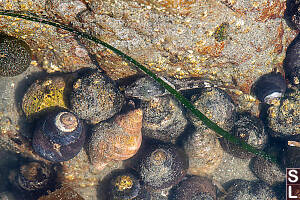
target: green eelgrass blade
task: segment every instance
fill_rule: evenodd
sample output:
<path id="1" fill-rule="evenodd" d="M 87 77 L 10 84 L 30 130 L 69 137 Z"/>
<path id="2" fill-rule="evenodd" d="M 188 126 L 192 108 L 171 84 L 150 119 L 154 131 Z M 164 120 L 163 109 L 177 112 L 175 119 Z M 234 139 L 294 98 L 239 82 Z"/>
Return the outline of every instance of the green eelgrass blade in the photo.
<path id="1" fill-rule="evenodd" d="M 193 104 L 187 100 L 184 96 L 173 88 L 167 83 L 157 76 L 147 68 L 137 61 L 119 50 L 108 44 L 95 37 L 60 23 L 55 22 L 39 17 L 34 14 L 26 12 L 20 12 L 8 10 L 0 10 L 0 15 L 15 17 L 50 25 L 61 29 L 66 30 L 79 36 L 90 40 L 96 43 L 100 44 L 109 49 L 118 55 L 137 66 L 141 70 L 145 72 L 146 74 L 154 79 L 173 95 L 188 109 L 202 121 L 206 126 L 225 138 L 231 142 L 238 145 L 244 149 L 257 155 L 261 156 L 270 161 L 277 164 L 276 158 L 270 155 L 263 151 L 257 149 L 236 137 L 232 135 L 223 129 L 206 117 L 206 116 L 193 106 Z"/>

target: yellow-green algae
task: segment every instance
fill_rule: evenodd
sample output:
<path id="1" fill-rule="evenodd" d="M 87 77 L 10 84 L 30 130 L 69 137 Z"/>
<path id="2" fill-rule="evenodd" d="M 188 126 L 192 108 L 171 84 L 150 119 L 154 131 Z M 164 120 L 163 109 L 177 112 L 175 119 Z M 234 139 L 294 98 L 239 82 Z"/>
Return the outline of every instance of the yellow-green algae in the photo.
<path id="1" fill-rule="evenodd" d="M 29 87 L 23 98 L 22 103 L 22 109 L 24 113 L 28 119 L 32 119 L 36 116 L 43 111 L 56 107 L 67 108 L 66 102 L 65 101 L 64 96 L 66 85 L 65 80 L 61 77 L 55 77 L 53 78 L 48 78 L 44 80 L 38 80 Z"/>

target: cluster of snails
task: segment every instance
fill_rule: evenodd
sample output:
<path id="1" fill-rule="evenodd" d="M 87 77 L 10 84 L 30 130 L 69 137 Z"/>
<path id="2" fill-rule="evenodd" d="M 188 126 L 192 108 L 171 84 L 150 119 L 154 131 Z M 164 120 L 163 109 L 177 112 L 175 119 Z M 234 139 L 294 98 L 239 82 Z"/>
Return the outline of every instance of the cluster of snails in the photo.
<path id="1" fill-rule="evenodd" d="M 205 175 L 210 174 L 218 167 L 222 159 L 222 148 L 237 157 L 242 158 L 254 157 L 239 147 L 219 138 L 198 119 L 191 113 L 184 110 L 176 100 L 150 78 L 141 78 L 125 89 L 125 96 L 111 79 L 101 72 L 93 70 L 80 75 L 74 80 L 63 108 L 59 105 L 42 102 L 36 103 L 36 97 L 44 94 L 34 94 L 35 89 L 29 88 L 21 105 L 26 116 L 34 106 L 42 114 L 34 116 L 36 125 L 33 132 L 32 145 L 34 152 L 45 159 L 54 162 L 62 162 L 74 158 L 84 146 L 88 134 L 87 149 L 90 161 L 97 169 L 101 170 L 110 162 L 116 160 L 126 160 L 137 154 L 142 144 L 142 135 L 151 139 L 154 143 L 143 148 L 138 156 L 138 160 L 131 169 L 121 170 L 110 176 L 108 187 L 110 199 L 151 199 L 151 192 L 172 188 L 169 195 L 170 199 L 216 199 L 216 188 Z M 252 88 L 253 92 L 260 101 L 269 104 L 269 128 L 274 129 L 281 137 L 299 135 L 299 92 L 299 72 L 300 40 L 298 35 L 288 48 L 284 62 L 286 77 L 295 89 L 287 87 L 285 78 L 281 74 L 273 72 L 262 76 L 255 83 Z M 259 149 L 265 149 L 268 142 L 268 138 L 262 122 L 257 118 L 248 113 L 237 113 L 232 98 L 223 90 L 214 86 L 207 87 L 204 83 L 200 89 L 200 93 L 194 93 L 189 96 L 195 107 L 224 129 Z M 31 54 L 29 48 L 22 42 L 7 36 L 0 35 L 0 48 L 6 50 L 0 60 L 4 67 L 0 68 L 0 74 L 4 76 L 23 72 L 16 71 L 14 66 L 19 69 L 19 64 L 28 68 Z M 47 190 L 52 179 L 51 171 L 42 162 L 31 162 L 26 166 L 22 166 L 13 179 L 20 190 L 32 191 Z M 270 198 L 275 198 L 272 190 L 264 183 L 239 180 L 229 188 L 229 192 L 224 199 L 238 199 L 244 194 L 254 195 L 253 191 L 259 188 Z M 65 102 L 65 96 L 55 94 L 62 94 L 67 86 L 59 87 L 55 84 L 54 89 L 49 86 L 53 81 L 42 81 L 42 87 L 46 87 L 45 91 L 53 91 L 54 97 L 45 92 L 46 100 L 60 98 Z M 290 147 L 284 152 L 294 156 L 292 160 L 289 156 L 284 156 L 283 162 L 285 166 L 298 166 L 299 148 Z M 124 103 L 128 99 L 140 102 L 140 107 L 121 113 Z M 258 166 L 277 167 L 256 159 L 253 169 L 254 173 L 259 172 Z M 292 9 L 295 26 L 299 25 L 299 11 Z M 281 121 L 295 126 L 289 130 L 284 130 Z M 11 55 L 20 55 L 20 61 L 12 63 Z M 91 131 L 87 133 L 86 123 L 92 125 Z M 273 181 L 268 177 L 260 178 L 265 182 Z M 278 181 L 282 180 L 278 167 Z M 276 105 L 277 100 L 283 103 Z M 291 120 L 291 113 L 295 116 Z M 187 172 L 193 176 L 186 176 Z M 178 138 L 182 139 L 179 145 Z"/>

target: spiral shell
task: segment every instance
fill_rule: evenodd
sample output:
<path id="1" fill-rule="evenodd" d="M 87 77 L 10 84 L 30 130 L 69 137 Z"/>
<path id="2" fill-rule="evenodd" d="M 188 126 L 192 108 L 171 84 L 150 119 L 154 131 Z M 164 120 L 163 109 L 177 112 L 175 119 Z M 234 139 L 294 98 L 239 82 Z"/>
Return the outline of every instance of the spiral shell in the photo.
<path id="1" fill-rule="evenodd" d="M 273 73 L 266 74 L 262 76 L 256 81 L 252 87 L 252 91 L 261 102 L 264 102 L 268 104 L 272 104 L 272 100 L 281 98 L 284 94 L 286 90 L 286 84 L 285 80 L 281 74 L 272 72 Z"/>
<path id="2" fill-rule="evenodd" d="M 46 189 L 48 185 L 53 178 L 53 172 L 51 168 L 44 163 L 35 161 L 22 165 L 21 167 L 20 167 L 15 180 L 17 186 L 24 190 L 28 191 L 32 191 Z"/>
<path id="3" fill-rule="evenodd" d="M 124 102 L 124 97 L 111 79 L 104 74 L 100 72 L 96 71 L 90 71 L 81 76 L 74 82 L 73 86 L 73 90 L 70 98 L 70 102 L 71 110 L 81 118 L 87 120 L 92 123 L 95 124 L 101 121 L 111 118 L 115 114 L 120 111 Z"/>
<path id="4" fill-rule="evenodd" d="M 34 133 L 33 142 L 33 147 L 34 151 L 42 157 L 48 160 L 55 162 L 60 162 L 68 160 L 76 156 L 79 152 L 83 146 L 85 139 L 85 129 L 81 120 L 77 118 L 77 116 L 72 113 L 65 111 L 56 111 L 49 114 L 46 118 L 41 120 L 38 124 Z"/>
<path id="5" fill-rule="evenodd" d="M 142 101 L 142 107 L 144 115 L 143 121 L 142 132 L 144 136 L 147 136 L 152 138 L 161 140 L 167 142 L 174 142 L 179 135 L 183 132 L 187 124 L 187 121 L 184 115 L 181 107 L 178 102 L 168 95 L 166 96 L 158 97 L 154 97 L 148 101 Z"/>
<path id="6" fill-rule="evenodd" d="M 20 74 L 26 70 L 29 66 L 31 61 L 31 50 L 29 46 L 22 40 L 0 33 L 0 76 L 15 76 Z"/>
<path id="7" fill-rule="evenodd" d="M 189 166 L 188 173 L 190 174 L 203 176 L 204 175 L 212 174 L 220 164 L 222 160 L 223 156 L 223 151 L 219 142 L 219 141 L 213 131 L 207 128 L 202 128 L 194 131 L 190 133 L 187 138 L 183 143 L 185 152 L 186 152 L 189 158 Z"/>
<path id="8" fill-rule="evenodd" d="M 141 144 L 142 138 L 141 128 L 142 128 L 142 109 L 137 109 L 123 115 L 119 115 L 107 122 L 101 122 L 96 125 L 92 131 L 93 133 L 90 139 L 89 146 L 88 150 L 91 163 L 99 170 L 104 169 L 105 165 L 112 161 L 117 160 L 125 160 L 133 156 L 138 150 Z"/>
<path id="9" fill-rule="evenodd" d="M 226 92 L 221 89 L 212 87 L 202 89 L 200 94 L 196 94 L 191 97 L 191 101 L 197 109 L 201 111 L 204 114 L 211 120 L 227 131 L 230 131 L 233 125 L 235 119 L 236 111 L 235 105 L 230 96 Z M 188 116 L 196 127 L 201 128 L 206 127 L 200 119 L 199 119 L 193 114 L 189 111 Z"/>
<path id="10" fill-rule="evenodd" d="M 235 122 L 234 126 L 232 130 L 233 135 L 248 143 L 249 144 L 258 149 L 263 149 L 265 146 L 268 140 L 268 138 L 267 134 L 264 130 L 264 126 L 261 120 L 250 114 L 250 113 L 245 112 L 243 113 L 239 113 Z M 245 150 L 239 146 L 230 142 L 224 138 L 221 138 L 220 141 L 223 149 L 234 156 L 243 159 L 251 158 L 255 155 Z"/>
<path id="11" fill-rule="evenodd" d="M 145 185 L 146 189 L 150 190 L 154 190 L 163 189 L 174 185 L 178 183 L 185 176 L 188 166 L 187 158 L 184 156 L 186 155 L 173 145 L 168 143 L 164 144 L 165 143 L 154 143 L 150 148 L 146 149 L 141 156 L 138 166 L 138 171 L 140 175 L 141 179 Z"/>
<path id="12" fill-rule="evenodd" d="M 211 180 L 205 177 L 195 176 L 191 176 L 189 177 L 188 177 L 182 181 L 173 189 L 172 190 L 170 195 L 172 200 L 194 200 L 199 199 L 212 200 L 216 200 L 216 189 Z"/>
<path id="13" fill-rule="evenodd" d="M 109 192 L 110 199 L 114 200 L 115 199 L 121 199 L 119 200 L 126 199 L 131 199 L 136 198 L 139 194 L 141 190 L 141 186 L 139 178 L 137 174 L 132 170 L 128 170 L 124 169 L 126 170 L 121 170 L 116 172 L 112 174 L 110 178 L 109 189 L 108 194 Z"/>
<path id="14" fill-rule="evenodd" d="M 291 43 L 288 47 L 286 51 L 286 56 L 284 60 L 283 66 L 285 73 L 286 77 L 289 81 L 292 84 L 299 88 L 300 88 L 300 43 L 300 35 L 298 35 Z M 298 21 L 300 18 L 300 13 L 298 9 L 297 8 L 298 14 Z M 298 26 L 300 26 L 299 20 L 298 22 Z M 299 3 L 298 6 L 299 8 Z"/>

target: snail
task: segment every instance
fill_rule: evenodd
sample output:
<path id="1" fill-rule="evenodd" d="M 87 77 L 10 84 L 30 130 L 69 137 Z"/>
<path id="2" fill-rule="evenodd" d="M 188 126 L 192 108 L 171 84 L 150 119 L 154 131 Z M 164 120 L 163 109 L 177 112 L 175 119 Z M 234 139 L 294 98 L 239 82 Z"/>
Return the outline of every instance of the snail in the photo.
<path id="1" fill-rule="evenodd" d="M 289 81 L 292 84 L 298 87 L 299 90 L 300 84 L 300 51 L 300 37 L 298 34 L 288 47 L 286 51 L 286 56 L 284 60 L 283 66 L 285 73 L 286 77 Z M 299 10 L 298 12 L 298 27 L 299 25 Z"/>
<path id="2" fill-rule="evenodd" d="M 142 139 L 142 135 L 141 131 L 142 125 L 142 109 L 137 109 L 125 114 L 119 115 L 106 122 L 101 122 L 94 127 L 92 131 L 92 135 L 89 142 L 88 152 L 91 163 L 93 164 L 95 168 L 100 170 L 104 168 L 109 162 L 119 160 L 125 160 L 135 155 L 140 147 Z"/>
<path id="3" fill-rule="evenodd" d="M 66 111 L 56 111 L 49 114 L 39 122 L 38 121 L 37 126 L 34 132 L 33 141 L 33 148 L 36 153 L 42 157 L 53 162 L 60 162 L 68 160 L 76 156 L 79 152 L 83 146 L 85 139 L 85 129 L 82 121 L 74 114 L 70 112 Z"/>
<path id="4" fill-rule="evenodd" d="M 124 102 L 124 96 L 120 92 L 113 81 L 109 77 L 102 73 L 98 71 L 89 71 L 83 75 L 78 78 L 73 85 L 73 89 L 70 98 L 70 106 L 71 110 L 81 118 L 86 120 L 93 124 L 99 123 L 99 122 L 110 118 L 121 110 Z"/>
<path id="5" fill-rule="evenodd" d="M 199 199 L 212 200 L 216 200 L 216 188 L 213 184 L 211 180 L 205 177 L 197 176 L 191 176 L 187 177 L 171 190 L 170 198 L 173 200 L 188 200 Z"/>
<path id="6" fill-rule="evenodd" d="M 124 169 L 112 173 L 109 182 L 108 192 L 109 194 L 109 199 L 114 200 L 120 200 L 135 199 L 139 196 L 141 196 L 141 193 L 145 193 L 147 191 L 142 191 L 142 187 L 139 178 L 138 174 L 134 171 L 129 169 Z"/>
<path id="7" fill-rule="evenodd" d="M 260 101 L 268 104 L 272 104 L 272 100 L 277 99 L 283 97 L 286 90 L 286 83 L 284 78 L 280 73 L 272 72 L 273 73 L 266 74 L 260 77 L 253 85 L 251 90 Z"/>
<path id="8" fill-rule="evenodd" d="M 219 88 L 215 87 L 208 87 L 201 89 L 200 93 L 192 95 L 191 100 L 195 107 L 204 114 L 211 120 L 224 129 L 228 131 L 232 128 L 236 113 L 235 105 L 233 101 L 229 95 L 223 90 Z M 201 128 L 206 127 L 200 119 L 196 117 L 192 112 L 188 112 L 188 117 L 193 123 L 196 127 Z"/>
<path id="9" fill-rule="evenodd" d="M 260 119 L 256 117 L 251 115 L 250 113 L 245 112 L 243 113 L 238 113 L 237 118 L 233 127 L 232 131 L 231 131 L 233 135 L 246 142 L 254 147 L 258 149 L 263 149 L 268 141 L 268 137 L 266 132 L 264 130 L 264 125 Z M 224 150 L 238 158 L 245 159 L 250 158 L 254 156 L 255 155 L 245 150 L 239 146 L 230 142 L 224 138 L 220 138 L 221 145 Z"/>
<path id="10" fill-rule="evenodd" d="M 222 199 L 227 200 L 238 200 L 245 199 L 256 199 L 273 200 L 277 200 L 275 192 L 265 183 L 261 181 L 250 181 L 238 179 L 231 181 L 231 183 L 228 188 L 227 193 Z"/>
<path id="11" fill-rule="evenodd" d="M 187 120 L 183 113 L 182 108 L 178 102 L 169 95 L 164 95 L 166 96 L 153 97 L 151 100 L 147 101 L 146 100 L 142 101 L 141 105 L 144 114 L 142 130 L 143 135 L 149 137 L 167 142 L 174 142 L 179 135 L 183 132 L 187 124 Z"/>
<path id="12" fill-rule="evenodd" d="M 183 152 L 174 145 L 170 143 L 164 143 L 156 142 L 147 149 L 142 153 L 137 168 L 141 178 L 147 190 L 154 190 L 163 189 L 174 185 L 181 181 L 185 175 L 187 171 L 188 165 L 187 158 Z"/>
<path id="13" fill-rule="evenodd" d="M 27 43 L 22 40 L 18 39 L 17 38 L 0 33 L 0 76 L 7 76 L 9 77 L 18 75 L 25 71 L 29 66 L 31 62 L 31 50 Z"/>
<path id="14" fill-rule="evenodd" d="M 21 166 L 16 169 L 11 170 L 9 177 L 10 181 L 14 187 L 12 189 L 17 199 L 36 199 L 42 195 L 48 194 L 46 192 L 52 190 L 58 186 L 58 183 L 56 179 L 57 175 L 57 170 L 54 165 L 50 165 L 40 161 L 25 161 Z"/>

